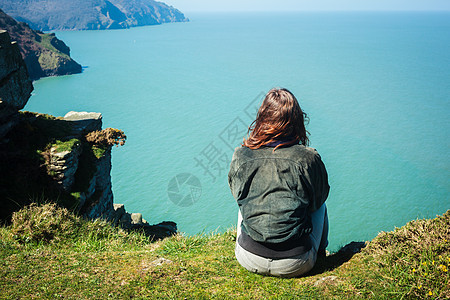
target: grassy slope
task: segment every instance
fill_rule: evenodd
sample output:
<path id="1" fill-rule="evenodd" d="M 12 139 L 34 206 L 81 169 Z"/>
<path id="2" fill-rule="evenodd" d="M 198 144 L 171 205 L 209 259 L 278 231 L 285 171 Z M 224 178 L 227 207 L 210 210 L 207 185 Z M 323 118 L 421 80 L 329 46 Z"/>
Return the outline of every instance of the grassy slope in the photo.
<path id="1" fill-rule="evenodd" d="M 51 41 L 56 38 L 54 35 L 42 33 L 43 34 L 39 33 L 40 38 L 41 36 L 41 40 L 42 41 L 38 42 L 42 47 L 47 49 L 58 54 L 59 55 L 64 57 L 68 59 L 70 58 L 68 55 L 55 48 L 52 44 Z"/>
<path id="2" fill-rule="evenodd" d="M 393 232 L 382 233 L 357 254 L 347 262 L 333 269 L 313 273 L 302 278 L 286 279 L 260 276 L 249 272 L 239 266 L 234 257 L 235 230 L 231 230 L 220 234 L 186 237 L 179 235 L 164 240 L 151 243 L 143 236 L 137 233 L 129 234 L 110 227 L 104 222 L 86 222 L 64 211 L 46 206 L 44 212 L 35 207 L 33 211 L 16 215 L 15 223 L 9 227 L 0 228 L 0 299 L 60 298 L 82 299 L 167 298 L 181 299 L 204 298 L 278 299 L 295 298 L 351 299 L 356 298 L 450 298 L 449 280 L 450 248 L 450 211 L 436 219 L 414 221 Z M 328 259 L 324 259 L 317 264 L 323 268 Z"/>

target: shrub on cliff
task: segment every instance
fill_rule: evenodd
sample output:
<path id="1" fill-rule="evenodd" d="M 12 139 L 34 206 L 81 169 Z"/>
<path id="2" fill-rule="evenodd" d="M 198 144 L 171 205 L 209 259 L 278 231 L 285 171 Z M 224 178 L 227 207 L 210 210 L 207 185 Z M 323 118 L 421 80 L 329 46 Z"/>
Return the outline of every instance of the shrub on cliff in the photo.
<path id="1" fill-rule="evenodd" d="M 122 146 L 124 145 L 126 140 L 126 136 L 122 130 L 120 130 L 112 128 L 107 128 L 100 131 L 93 131 L 86 135 L 86 140 L 91 143 L 98 146 L 116 146 L 120 145 Z"/>
<path id="2" fill-rule="evenodd" d="M 108 147 L 115 146 L 124 145 L 126 140 L 126 136 L 122 130 L 111 128 L 107 128 L 99 131 L 93 131 L 86 135 L 86 141 L 92 145 L 91 149 L 96 158 L 98 159 L 102 157 Z"/>

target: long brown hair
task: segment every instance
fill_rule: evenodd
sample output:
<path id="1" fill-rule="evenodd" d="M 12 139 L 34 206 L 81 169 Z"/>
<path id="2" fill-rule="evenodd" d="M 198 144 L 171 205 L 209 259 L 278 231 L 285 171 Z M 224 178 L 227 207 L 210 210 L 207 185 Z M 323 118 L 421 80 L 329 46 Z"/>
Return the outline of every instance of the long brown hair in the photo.
<path id="1" fill-rule="evenodd" d="M 289 90 L 282 88 L 274 88 L 267 93 L 258 111 L 256 119 L 249 127 L 247 136 L 244 140 L 242 145 L 251 149 L 256 149 L 271 143 L 280 142 L 274 149 L 280 147 L 300 143 L 306 146 L 309 142 L 308 136 L 309 132 L 305 128 L 305 121 L 308 122 L 309 120 L 306 114 L 301 109 L 296 98 Z"/>

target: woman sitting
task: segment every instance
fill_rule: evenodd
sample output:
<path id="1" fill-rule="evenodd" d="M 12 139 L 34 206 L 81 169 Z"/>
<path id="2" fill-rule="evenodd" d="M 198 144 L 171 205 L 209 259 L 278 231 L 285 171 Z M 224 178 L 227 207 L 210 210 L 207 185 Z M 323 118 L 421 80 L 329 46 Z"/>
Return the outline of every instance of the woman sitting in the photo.
<path id="1" fill-rule="evenodd" d="M 272 89 L 267 94 L 257 114 L 256 119 L 249 128 L 249 133 L 242 146 L 235 149 L 228 177 L 230 189 L 239 206 L 235 254 L 239 263 L 248 270 L 259 274 L 286 277 L 293 277 L 301 275 L 312 269 L 316 261 L 318 253 L 324 255 L 327 244 L 328 228 L 328 221 L 325 203 L 329 192 L 327 173 L 321 158 L 315 149 L 307 147 L 309 141 L 305 127 L 306 114 L 302 111 L 295 96 L 286 89 Z"/>

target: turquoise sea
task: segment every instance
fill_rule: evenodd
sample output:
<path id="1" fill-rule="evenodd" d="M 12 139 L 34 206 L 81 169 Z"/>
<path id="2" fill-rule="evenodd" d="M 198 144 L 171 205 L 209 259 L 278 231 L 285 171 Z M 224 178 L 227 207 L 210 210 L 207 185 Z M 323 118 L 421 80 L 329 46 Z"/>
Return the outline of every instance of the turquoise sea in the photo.
<path id="1" fill-rule="evenodd" d="M 124 203 L 128 212 L 141 212 L 151 224 L 173 219 L 181 231 L 189 234 L 224 230 L 236 225 L 237 207 L 228 188 L 227 173 L 234 147 L 238 146 L 254 116 L 263 94 L 273 87 L 286 87 L 294 93 L 310 118 L 308 128 L 312 147 L 317 148 L 327 167 L 331 188 L 328 203 L 330 223 L 330 250 L 351 241 L 372 239 L 379 231 L 391 230 L 413 219 L 440 215 L 450 207 L 450 12 L 320 12 L 310 13 L 261 13 L 189 14 L 190 22 L 108 31 L 70 31 L 57 33 L 71 48 L 72 57 L 84 66 L 83 74 L 42 79 L 34 83 L 35 90 L 25 110 L 63 116 L 70 110 L 102 112 L 105 127 L 124 129 L 128 137 L 125 147 L 113 148 L 113 187 L 115 203 Z"/>

